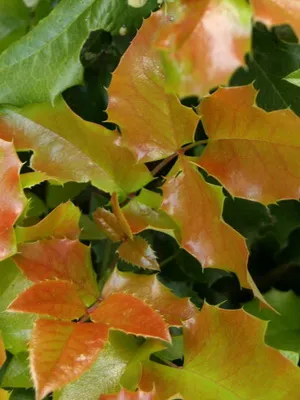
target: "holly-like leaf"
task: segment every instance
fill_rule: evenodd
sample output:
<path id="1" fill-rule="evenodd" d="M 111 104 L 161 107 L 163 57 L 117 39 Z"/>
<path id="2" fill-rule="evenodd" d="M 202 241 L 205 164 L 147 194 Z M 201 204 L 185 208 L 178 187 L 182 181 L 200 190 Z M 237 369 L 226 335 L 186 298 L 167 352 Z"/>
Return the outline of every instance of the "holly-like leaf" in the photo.
<path id="1" fill-rule="evenodd" d="M 126 0 L 115 1 L 107 0 L 84 0 L 76 3 L 72 0 L 62 0 L 49 15 L 45 18 L 30 32 L 1 55 L 0 60 L 0 103 L 20 105 L 37 102 L 51 101 L 68 87 L 82 83 L 83 79 L 83 68 L 79 59 L 81 49 L 90 32 L 95 30 L 102 29 L 118 34 L 121 27 L 126 27 L 128 31 L 139 26 L 143 17 L 147 16 L 157 4 L 155 0 L 150 0 L 143 8 L 133 9 L 128 5 Z"/>
<path id="2" fill-rule="evenodd" d="M 43 281 L 35 284 L 18 296 L 9 307 L 8 311 L 26 312 L 39 314 L 42 315 L 49 315 L 61 319 L 70 320 L 77 319 L 84 315 L 86 311 L 85 306 L 78 294 L 77 295 L 76 287 L 73 283 L 66 281 L 61 281 L 58 280 L 54 281 Z"/>
<path id="3" fill-rule="evenodd" d="M 102 296 L 105 299 L 113 293 L 126 291 L 150 305 L 162 315 L 167 323 L 172 326 L 181 326 L 183 321 L 189 319 L 194 313 L 195 309 L 192 303 L 186 298 L 180 298 L 176 296 L 166 287 L 161 283 L 159 281 L 155 275 L 139 275 L 131 273 L 125 273 L 115 269 L 104 286 Z"/>
<path id="4" fill-rule="evenodd" d="M 146 392 L 138 390 L 139 391 L 134 392 L 130 392 L 124 389 L 123 389 L 118 393 L 114 394 L 102 395 L 99 400 L 155 400 L 155 392 L 154 388 L 152 392 Z"/>
<path id="5" fill-rule="evenodd" d="M 16 230 L 17 243 L 32 242 L 41 239 L 52 238 L 50 237 L 59 238 L 77 239 L 80 233 L 79 223 L 80 215 L 80 210 L 70 202 L 67 202 L 59 205 L 39 223 L 33 226 L 27 227 L 17 227 Z"/>
<path id="6" fill-rule="evenodd" d="M 254 18 L 262 22 L 269 27 L 273 25 L 278 25 L 287 24 L 291 25 L 298 36 L 300 36 L 300 19 L 299 15 L 300 11 L 300 4 L 298 0 L 251 0 L 251 4 L 253 8 Z"/>
<path id="7" fill-rule="evenodd" d="M 136 335 L 161 339 L 165 341 L 170 341 L 171 339 L 168 329 L 168 324 L 163 320 L 162 316 L 149 305 L 131 294 L 118 292 L 110 295 L 91 312 L 91 319 L 96 322 L 107 324 L 113 328 L 119 330 Z"/>
<path id="8" fill-rule="evenodd" d="M 116 216 L 108 210 L 107 210 L 103 208 L 98 208 L 95 212 L 93 216 L 95 221 L 97 225 L 100 229 L 111 241 L 116 242 L 121 242 L 124 237 L 124 233 L 122 228 L 119 223 Z"/>
<path id="9" fill-rule="evenodd" d="M 108 327 L 102 324 L 81 324 L 61 321 L 43 320 L 37 321 L 33 330 L 30 345 L 30 360 L 32 375 L 37 394 L 37 400 L 41 399 L 51 392 L 58 389 L 80 377 L 93 364 L 108 338 Z"/>
<path id="10" fill-rule="evenodd" d="M 119 256 L 125 261 L 134 265 L 136 265 L 144 269 L 156 270 L 160 270 L 160 266 L 157 262 L 155 253 L 147 241 L 141 237 L 135 236 L 132 240 L 128 239 L 122 243 L 118 250 Z"/>
<path id="11" fill-rule="evenodd" d="M 26 199 L 21 188 L 19 172 L 21 167 L 21 163 L 16 154 L 13 144 L 9 142 L 0 139 L 0 218 L 0 261 L 12 255 L 16 252 L 15 234 L 14 233 L 13 226 L 23 210 L 26 202 Z"/>
<path id="12" fill-rule="evenodd" d="M 130 227 L 120 207 L 118 199 L 116 193 L 113 193 L 112 196 L 111 201 L 113 212 L 117 219 L 118 223 L 125 235 L 125 237 L 130 238 L 128 239 L 133 240 L 133 235 Z"/>
<path id="13" fill-rule="evenodd" d="M 0 334 L 0 369 L 1 367 L 4 363 L 6 359 L 6 355 L 5 348 L 1 333 Z"/>
<path id="14" fill-rule="evenodd" d="M 265 345 L 264 338 L 266 323 L 248 314 L 242 310 L 230 311 L 213 307 L 205 304 L 201 311 L 185 323 L 184 330 L 185 351 L 183 368 L 172 368 L 151 362 L 146 362 L 141 386 L 142 390 L 151 390 L 154 384 L 157 393 L 155 399 L 166 399 L 176 394 L 176 398 L 184 398 L 184 400 L 204 399 L 233 400 L 241 399 L 249 400 L 265 398 L 267 392 L 269 398 L 279 400 L 293 398 L 297 398 L 300 385 L 300 370 L 277 351 Z"/>
<path id="15" fill-rule="evenodd" d="M 42 240 L 37 242 L 21 244 L 19 247 L 19 252 L 13 259 L 29 279 L 34 282 L 58 279 L 73 282 L 76 286 L 79 294 L 88 306 L 98 298 L 98 290 L 94 272 L 93 271 L 90 256 L 90 248 L 76 240 L 60 239 L 51 239 L 49 240 Z"/>
<path id="16" fill-rule="evenodd" d="M 225 269 L 236 273 L 243 287 L 249 287 L 247 275 L 247 265 L 248 253 L 245 241 L 243 237 L 221 219 L 224 196 L 220 187 L 206 183 L 201 175 L 187 159 L 183 158 L 179 160 L 179 166 L 182 170 L 177 176 L 169 178 L 163 187 L 164 196 L 163 209 L 176 221 L 180 228 L 182 238 L 180 244 L 184 248 L 200 261 L 202 267 L 219 268 Z"/>
<path id="17" fill-rule="evenodd" d="M 34 154 L 31 161 L 31 166 L 34 170 L 45 173 L 48 177 L 63 183 L 68 181 L 85 182 L 91 181 L 93 185 L 107 192 L 134 192 L 151 180 L 151 175 L 145 165 L 136 165 L 134 158 L 130 151 L 122 146 L 121 137 L 118 133 L 110 131 L 102 126 L 85 121 L 72 112 L 60 97 L 53 107 L 47 103 L 26 106 L 22 109 L 11 109 L 7 108 L 0 110 L 0 126 L 1 130 L 0 137 L 6 140 L 13 140 L 17 150 L 33 150 Z"/>
<path id="18" fill-rule="evenodd" d="M 22 188 L 24 189 L 27 188 L 32 188 L 32 187 L 41 183 L 45 181 L 50 178 L 45 174 L 40 172 L 27 172 L 29 173 L 25 173 L 20 176 Z"/>
<path id="19" fill-rule="evenodd" d="M 139 162 L 152 161 L 166 157 L 177 151 L 184 144 L 193 141 L 194 133 L 198 120 L 197 116 L 192 110 L 182 106 L 176 96 L 166 93 L 164 89 L 164 82 L 165 78 L 162 69 L 159 54 L 154 47 L 157 32 L 163 25 L 167 23 L 165 14 L 161 11 L 155 13 L 145 22 L 122 59 L 112 78 L 112 82 L 109 88 L 109 105 L 108 110 L 109 118 L 120 126 L 126 144 Z"/>
<path id="20" fill-rule="evenodd" d="M 206 95 L 210 89 L 218 85 L 226 83 L 234 70 L 244 63 L 244 56 L 250 47 L 251 21 L 251 11 L 249 6 L 246 2 L 238 0 L 207 0 L 203 1 L 191 0 L 181 0 L 175 3 L 170 12 L 170 22 L 161 32 L 157 45 L 162 52 L 166 73 L 170 80 L 167 87 L 183 96 L 196 95 L 201 96 Z"/>
<path id="21" fill-rule="evenodd" d="M 299 154 L 300 146 L 299 136 L 300 120 L 291 110 L 282 110 L 268 113 L 254 105 L 256 92 L 250 84 L 249 86 L 237 88 L 221 88 L 210 97 L 204 99 L 200 108 L 206 133 L 209 138 L 209 143 L 199 161 L 199 165 L 220 181 L 233 196 L 241 197 L 267 204 L 282 199 L 300 198 Z M 228 113 L 228 106 L 232 112 Z"/>

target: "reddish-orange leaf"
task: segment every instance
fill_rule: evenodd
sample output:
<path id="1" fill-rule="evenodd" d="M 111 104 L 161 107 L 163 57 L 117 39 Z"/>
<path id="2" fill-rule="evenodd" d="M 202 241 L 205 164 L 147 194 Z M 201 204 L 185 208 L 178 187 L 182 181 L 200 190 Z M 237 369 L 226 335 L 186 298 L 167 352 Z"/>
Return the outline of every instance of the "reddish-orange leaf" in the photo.
<path id="1" fill-rule="evenodd" d="M 62 238 L 77 239 L 80 233 L 79 222 L 80 214 L 80 210 L 70 202 L 66 202 L 61 204 L 57 207 L 41 221 L 36 225 L 28 227 L 17 227 L 16 232 L 17 240 L 19 243 L 54 237 L 57 238 Z"/>
<path id="2" fill-rule="evenodd" d="M 272 25 L 290 24 L 293 28 L 297 35 L 300 36 L 300 4 L 299 0 L 250 0 L 254 11 L 254 19 L 261 21 L 265 24 L 270 27 Z"/>
<path id="3" fill-rule="evenodd" d="M 58 98 L 54 106 L 48 103 L 27 105 L 21 109 L 2 108 L 0 120 L 0 138 L 9 141 L 13 140 L 17 150 L 32 150 L 34 154 L 31 160 L 31 165 L 34 170 L 45 173 L 49 177 L 63 183 L 70 181 L 83 182 L 91 181 L 93 185 L 107 192 L 125 192 L 130 193 L 139 189 L 151 180 L 151 175 L 144 165 L 137 165 L 133 156 L 129 150 L 122 145 L 122 138 L 117 132 L 113 132 L 99 125 L 85 121 L 70 110 L 62 98 Z"/>
<path id="4" fill-rule="evenodd" d="M 80 377 L 83 373 L 91 367 L 108 338 L 108 327 L 102 324 L 77 323 L 49 320 L 38 320 L 33 329 L 30 345 L 30 362 L 32 375 L 37 394 L 37 400 L 41 399 L 51 392 L 58 389 Z"/>
<path id="5" fill-rule="evenodd" d="M 168 86 L 183 96 L 192 95 L 202 96 L 208 93 L 211 88 L 227 82 L 234 70 L 244 63 L 244 55 L 250 48 L 251 22 L 251 13 L 249 5 L 245 2 L 236 0 L 182 0 L 174 3 L 170 11 L 170 23 L 162 31 L 157 46 L 162 50 L 167 73 L 171 78 Z"/>
<path id="6" fill-rule="evenodd" d="M 160 270 L 159 264 L 157 262 L 155 253 L 151 247 L 146 240 L 139 236 L 135 236 L 132 240 L 128 240 L 123 242 L 119 248 L 118 251 L 120 257 L 127 262 L 140 267 L 144 269 Z"/>
<path id="7" fill-rule="evenodd" d="M 131 294 L 119 292 L 112 294 L 105 299 L 95 310 L 91 312 L 91 317 L 93 321 L 107 324 L 113 328 L 119 330 L 129 333 L 141 336 L 158 338 L 167 341 L 171 340 L 168 328 L 168 324 L 163 320 L 162 316 L 149 305 Z"/>
<path id="8" fill-rule="evenodd" d="M 221 88 L 211 96 L 206 98 L 201 102 L 200 111 L 203 117 L 204 126 L 209 139 L 208 145 L 204 153 L 199 160 L 199 165 L 221 182 L 233 196 L 241 197 L 251 200 L 255 200 L 265 204 L 271 203 L 281 199 L 300 198 L 300 141 L 299 137 L 300 125 L 300 119 L 290 110 L 283 110 L 267 112 L 254 105 L 256 93 L 252 85 L 235 88 Z"/>
<path id="9" fill-rule="evenodd" d="M 79 294 L 84 300 L 87 305 L 91 304 L 98 296 L 98 290 L 94 272 L 93 271 L 90 256 L 90 248 L 76 240 L 60 239 L 52 239 L 48 240 L 43 240 L 32 243 L 21 244 L 19 247 L 19 253 L 13 259 L 30 280 L 34 282 L 57 279 L 71 281 L 76 285 Z"/>
<path id="10" fill-rule="evenodd" d="M 286 400 L 298 398 L 300 389 L 300 369 L 274 349 L 264 344 L 264 337 L 267 323 L 251 316 L 242 310 L 224 310 L 205 304 L 201 311 L 185 323 L 184 332 L 185 351 L 183 368 L 172 368 L 148 361 L 145 365 L 141 386 L 143 390 L 151 390 L 154 384 L 156 391 L 155 400 L 167 399 L 176 394 L 181 394 L 171 398 L 184 398 L 184 400 L 206 399 L 217 400 L 254 400 L 263 399 Z"/>
<path id="11" fill-rule="evenodd" d="M 16 252 L 16 246 L 13 226 L 17 219 L 23 211 L 26 201 L 25 197 L 21 188 L 19 172 L 22 164 L 18 158 L 12 143 L 0 139 L 0 261 L 12 255 Z"/>
<path id="12" fill-rule="evenodd" d="M 115 269 L 104 286 L 102 296 L 105 299 L 113 293 L 126 291 L 141 299 L 150 305 L 162 315 L 167 323 L 172 326 L 181 326 L 183 321 L 188 319 L 193 316 L 195 309 L 192 303 L 186 298 L 180 298 L 175 295 L 157 279 L 156 275 L 139 275 L 131 273 L 125 273 Z"/>
<path id="13" fill-rule="evenodd" d="M 107 210 L 103 208 L 98 208 L 95 212 L 93 216 L 96 223 L 98 225 L 100 229 L 108 238 L 114 242 L 118 242 L 124 239 L 124 234 L 123 230 L 118 221 L 116 216 L 114 214 Z"/>
<path id="14" fill-rule="evenodd" d="M 29 288 L 18 296 L 9 306 L 8 311 L 14 311 L 34 313 L 44 315 L 49 315 L 60 319 L 71 320 L 76 319 L 85 314 L 86 310 L 85 306 L 78 294 L 77 295 L 76 287 L 73 283 L 66 281 L 61 281 L 57 280 L 55 281 L 45 281 L 37 283 Z"/>
<path id="15" fill-rule="evenodd" d="M 166 157 L 177 151 L 184 144 L 193 141 L 194 133 L 198 120 L 197 116 L 192 110 L 182 106 L 176 96 L 165 93 L 164 85 L 164 76 L 161 65 L 160 57 L 154 46 L 158 31 L 167 23 L 167 16 L 162 11 L 155 13 L 147 20 L 143 24 L 113 75 L 112 82 L 109 88 L 109 105 L 108 112 L 110 120 L 116 122 L 121 128 L 125 143 L 133 152 L 139 162 L 152 161 Z"/>
<path id="16" fill-rule="evenodd" d="M 103 395 L 101 395 L 99 400 L 154 400 L 155 398 L 155 389 L 151 392 L 146 392 L 138 390 L 139 391 L 134 392 L 130 392 L 124 389 L 122 389 L 119 393 Z"/>
<path id="17" fill-rule="evenodd" d="M 244 287 L 250 287 L 247 278 L 247 265 L 248 253 L 245 240 L 242 236 L 222 220 L 222 211 L 224 196 L 220 187 L 206 183 L 201 175 L 188 160 L 182 157 L 179 161 L 179 167 L 183 170 L 175 177 L 169 178 L 163 187 L 164 197 L 163 208 L 169 215 L 173 217 L 180 227 L 182 236 L 181 245 L 189 252 L 199 260 L 203 267 L 219 268 L 228 270 L 236 273 Z"/>
<path id="18" fill-rule="evenodd" d="M 113 212 L 116 217 L 118 222 L 124 233 L 129 239 L 133 240 L 133 235 L 130 227 L 120 207 L 118 200 L 117 194 L 113 192 L 111 200 Z"/>
<path id="19" fill-rule="evenodd" d="M 1 333 L 0 334 L 0 369 L 1 367 L 4 363 L 6 359 L 6 353 L 4 344 Z"/>

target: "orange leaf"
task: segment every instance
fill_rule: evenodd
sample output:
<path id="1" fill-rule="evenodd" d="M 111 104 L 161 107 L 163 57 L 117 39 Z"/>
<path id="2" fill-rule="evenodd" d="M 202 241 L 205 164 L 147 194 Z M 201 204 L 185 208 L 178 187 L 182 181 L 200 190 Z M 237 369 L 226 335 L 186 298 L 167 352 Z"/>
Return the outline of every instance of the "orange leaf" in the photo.
<path id="1" fill-rule="evenodd" d="M 16 230 L 17 241 L 20 243 L 34 241 L 39 239 L 52 238 L 50 237 L 75 239 L 79 237 L 80 231 L 79 224 L 80 210 L 69 201 L 68 202 L 61 204 L 57 207 L 41 221 L 36 225 L 28 227 L 17 227 Z"/>
<path id="2" fill-rule="evenodd" d="M 120 226 L 125 234 L 129 239 L 133 240 L 133 235 L 130 227 L 120 207 L 118 200 L 117 194 L 113 192 L 111 200 L 113 212 L 117 219 Z"/>
<path id="3" fill-rule="evenodd" d="M 176 96 L 167 94 L 164 89 L 164 82 L 165 78 L 162 70 L 159 53 L 153 48 L 157 33 L 166 22 L 166 17 L 163 12 L 156 12 L 147 20 L 143 24 L 113 75 L 112 82 L 109 88 L 109 105 L 108 112 L 110 120 L 116 122 L 121 128 L 125 143 L 133 153 L 139 162 L 151 161 L 167 157 L 178 150 L 184 144 L 193 141 L 195 128 L 199 119 L 193 111 L 181 105 Z"/>
<path id="4" fill-rule="evenodd" d="M 71 320 L 76 319 L 85 314 L 86 310 L 85 306 L 77 293 L 75 285 L 73 283 L 66 281 L 61 281 L 57 280 L 55 281 L 45 281 L 37 283 L 29 288 L 18 296 L 9 306 L 8 311 L 14 311 L 25 312 L 48 315 L 61 319 Z"/>
<path id="5" fill-rule="evenodd" d="M 144 392 L 139 390 L 135 392 L 130 392 L 124 389 L 122 389 L 119 393 L 113 394 L 101 395 L 99 400 L 154 400 L 155 398 L 155 389 L 151 392 Z"/>
<path id="6" fill-rule="evenodd" d="M 31 166 L 35 171 L 43 172 L 49 177 L 63 183 L 70 181 L 83 182 L 91 181 L 93 185 L 107 192 L 123 192 L 130 193 L 139 189 L 152 179 L 151 175 L 145 165 L 136 165 L 134 158 L 130 151 L 121 144 L 121 137 L 117 132 L 113 132 L 99 125 L 85 121 L 71 111 L 62 98 L 58 98 L 54 106 L 46 103 L 29 105 L 19 109 L 2 108 L 0 120 L 0 138 L 9 141 L 13 140 L 17 150 L 31 149 L 34 153 L 31 162 Z"/>
<path id="7" fill-rule="evenodd" d="M 103 208 L 97 208 L 93 216 L 96 223 L 104 234 L 108 237 L 111 241 L 116 242 L 122 241 L 124 237 L 124 233 L 122 228 L 119 223 L 116 216 L 114 214 L 107 210 Z"/>
<path id="8" fill-rule="evenodd" d="M 195 95 L 202 96 L 208 93 L 211 88 L 227 82 L 234 70 L 244 63 L 244 55 L 250 48 L 251 22 L 251 13 L 248 3 L 236 0 L 182 0 L 174 3 L 170 11 L 170 21 L 160 34 L 157 46 L 162 52 L 167 71 L 172 80 L 169 85 L 182 96 Z M 177 74 L 177 83 L 173 76 Z"/>
<path id="9" fill-rule="evenodd" d="M 141 386 L 142 390 L 150 390 L 155 384 L 156 394 L 155 400 L 167 399 L 174 394 L 180 393 L 178 397 L 187 400 L 203 399 L 234 400 L 240 399 L 249 400 L 269 398 L 279 400 L 297 399 L 300 388 L 300 370 L 276 350 L 264 344 L 264 337 L 267 323 L 247 314 L 244 310 L 224 310 L 205 304 L 201 311 L 185 323 L 184 332 L 185 351 L 184 356 L 184 367 L 180 369 L 163 366 L 153 362 L 145 362 Z"/>
<path id="10" fill-rule="evenodd" d="M 203 267 L 220 268 L 235 272 L 238 276 L 243 287 L 250 287 L 247 278 L 247 265 L 248 253 L 245 241 L 243 237 L 221 219 L 224 198 L 221 188 L 210 184 L 206 183 L 202 176 L 196 170 L 184 157 L 179 160 L 179 165 L 182 169 L 181 173 L 175 177 L 169 178 L 163 187 L 164 199 L 163 204 L 163 208 L 169 215 L 173 217 L 180 227 L 182 235 L 181 244 L 184 248 L 199 260 Z"/>
<path id="11" fill-rule="evenodd" d="M 98 290 L 94 272 L 93 271 L 90 256 L 90 249 L 78 241 L 65 239 L 52 239 L 50 240 L 43 240 L 32 243 L 21 244 L 19 247 L 19 253 L 13 259 L 30 280 L 34 282 L 57 279 L 71 281 L 76 285 L 79 294 L 88 306 L 98 298 Z"/>
<path id="12" fill-rule="evenodd" d="M 144 301 L 150 305 L 162 315 L 167 323 L 172 326 L 181 326 L 183 320 L 189 319 L 193 314 L 195 309 L 192 303 L 186 298 L 180 298 L 174 295 L 168 288 L 161 284 L 155 275 L 139 275 L 132 273 L 125 273 L 115 269 L 104 286 L 102 296 L 105 299 L 113 293 L 125 291 Z"/>
<path id="13" fill-rule="evenodd" d="M 15 236 L 14 233 L 13 226 L 17 219 L 23 211 L 26 201 L 25 197 L 21 188 L 19 172 L 22 164 L 18 158 L 12 143 L 0 139 L 0 218 L 0 261 L 12 255 L 16 252 Z"/>
<path id="14" fill-rule="evenodd" d="M 51 392 L 58 389 L 80 377 L 93 364 L 108 338 L 108 327 L 102 324 L 82 324 L 69 322 L 48 320 L 38 320 L 33 329 L 30 345 L 30 362 L 33 379 L 37 394 L 37 400 L 41 399 Z"/>
<path id="15" fill-rule="evenodd" d="M 128 240 L 122 243 L 118 250 L 119 255 L 122 259 L 131 264 L 136 265 L 144 269 L 156 270 L 160 270 L 159 264 L 157 262 L 155 253 L 152 249 L 148 242 L 141 237 L 137 236 L 132 240 Z"/>
<path id="16" fill-rule="evenodd" d="M 199 160 L 199 165 L 221 182 L 233 196 L 241 197 L 267 204 L 282 199 L 298 199 L 300 195 L 300 142 L 299 138 L 300 120 L 291 110 L 283 110 L 267 112 L 254 105 L 256 93 L 252 85 L 235 88 L 221 88 L 211 96 L 201 102 L 200 111 L 203 116 L 204 127 L 209 138 L 209 143 L 204 153 Z"/>
<path id="17" fill-rule="evenodd" d="M 158 338 L 169 342 L 171 339 L 168 329 L 168 324 L 163 320 L 162 316 L 146 303 L 130 294 L 120 292 L 112 294 L 105 299 L 95 310 L 91 312 L 91 317 L 93 321 L 110 325 L 112 328 L 133 334 L 141 336 Z"/>
<path id="18" fill-rule="evenodd" d="M 270 27 L 272 25 L 290 24 L 293 28 L 297 35 L 300 36 L 300 5 L 299 0 L 251 0 L 251 3 L 254 10 L 254 19 L 261 21 L 265 24 Z"/>
<path id="19" fill-rule="evenodd" d="M 5 389 L 0 389 L 0 400 L 9 400 L 10 396 L 10 393 L 4 390 Z"/>
<path id="20" fill-rule="evenodd" d="M 0 334 L 0 369 L 4 363 L 6 359 L 6 353 L 4 344 L 1 333 Z"/>

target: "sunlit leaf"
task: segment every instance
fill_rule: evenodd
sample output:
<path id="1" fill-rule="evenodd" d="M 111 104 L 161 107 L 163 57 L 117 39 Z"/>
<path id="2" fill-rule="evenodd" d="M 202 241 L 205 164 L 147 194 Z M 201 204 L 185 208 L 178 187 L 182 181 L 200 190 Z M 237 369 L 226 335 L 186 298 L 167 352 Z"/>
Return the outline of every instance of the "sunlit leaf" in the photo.
<path id="1" fill-rule="evenodd" d="M 191 302 L 186 298 L 180 298 L 175 295 L 157 279 L 156 275 L 139 275 L 131 273 L 125 273 L 115 269 L 107 281 L 102 293 L 103 298 L 105 299 L 113 293 L 127 291 L 125 292 L 130 293 L 144 301 L 150 305 L 162 315 L 167 323 L 172 326 L 178 326 L 182 325 L 182 321 L 189 319 L 193 314 L 195 309 Z"/>
<path id="2" fill-rule="evenodd" d="M 23 173 L 20 177 L 21 183 L 23 189 L 28 188 L 32 188 L 32 187 L 41 183 L 48 179 L 48 177 L 46 174 L 39 172 L 29 172 L 24 174 Z"/>
<path id="3" fill-rule="evenodd" d="M 232 400 L 243 399 L 247 400 L 262 399 L 266 397 L 278 400 L 297 398 L 300 385 L 300 370 L 277 351 L 265 345 L 264 338 L 266 323 L 248 314 L 242 310 L 230 311 L 209 306 L 205 304 L 201 311 L 185 323 L 184 331 L 185 351 L 183 368 L 173 368 L 157 364 L 153 362 L 146 362 L 141 386 L 143 390 L 151 390 L 154 383 L 157 393 L 155 399 L 166 399 L 173 395 L 181 393 L 175 398 L 184 398 L 184 400 L 205 399 Z"/>
<path id="4" fill-rule="evenodd" d="M 158 262 L 157 264 L 156 256 L 154 251 L 146 240 L 139 236 L 135 236 L 132 240 L 128 240 L 123 242 L 119 248 L 118 251 L 120 257 L 127 262 L 140 267 L 144 269 L 156 270 L 160 269 Z"/>
<path id="5" fill-rule="evenodd" d="M 103 208 L 98 208 L 95 212 L 93 216 L 96 223 L 99 228 L 111 241 L 116 242 L 120 242 L 124 237 L 124 232 L 118 221 L 116 216 L 108 210 L 107 210 Z"/>
<path id="6" fill-rule="evenodd" d="M 61 239 L 51 239 L 49 240 L 42 240 L 37 242 L 21 244 L 19 247 L 19 252 L 13 259 L 29 279 L 34 282 L 57 279 L 71 281 L 76 285 L 79 295 L 83 298 L 86 304 L 90 304 L 98 298 L 98 290 L 90 258 L 90 248 L 75 240 Z"/>
<path id="7" fill-rule="evenodd" d="M 136 165 L 133 156 L 128 149 L 122 147 L 121 137 L 118 133 L 110 131 L 102 126 L 85 121 L 72 112 L 60 97 L 54 107 L 46 103 L 35 105 L 29 105 L 21 109 L 3 108 L 0 113 L 0 124 L 1 130 L 0 137 L 6 140 L 13 140 L 17 150 L 33 150 L 34 154 L 32 158 L 31 165 L 34 170 L 45 173 L 51 178 L 63 183 L 68 181 L 85 182 L 91 181 L 97 187 L 108 192 L 133 192 L 151 180 L 151 176 L 146 167 L 142 165 Z"/>
<path id="8" fill-rule="evenodd" d="M 180 244 L 184 248 L 200 261 L 202 267 L 219 268 L 225 269 L 236 273 L 244 287 L 249 287 L 247 275 L 247 265 L 248 253 L 245 241 L 243 237 L 221 219 L 224 197 L 221 187 L 206 183 L 202 176 L 188 160 L 182 158 L 179 162 L 179 166 L 183 169 L 177 176 L 169 178 L 163 187 L 164 197 L 163 208 L 178 224 L 181 230 L 182 239 Z"/>
<path id="9" fill-rule="evenodd" d="M 298 36 L 300 36 L 300 4 L 298 0 L 251 0 L 251 4 L 253 8 L 254 14 L 254 18 L 262 22 L 268 26 L 276 25 L 289 24 L 291 25 Z"/>
<path id="10" fill-rule="evenodd" d="M 19 295 L 17 299 L 9 306 L 8 311 L 26 312 L 52 316 L 60 319 L 71 320 L 76 319 L 85 314 L 86 310 L 85 306 L 76 291 L 76 287 L 73 283 L 66 281 L 61 281 L 58 280 L 54 281 L 43 281 L 35 284 Z"/>
<path id="11" fill-rule="evenodd" d="M 80 377 L 96 360 L 108 337 L 108 327 L 102 324 L 81 324 L 61 321 L 43 320 L 38 320 L 34 327 L 30 344 L 30 360 L 32 375 L 37 393 L 37 400 L 41 399 L 51 392 L 58 389 Z"/>
<path id="12" fill-rule="evenodd" d="M 133 235 L 130 227 L 120 207 L 117 195 L 115 194 L 117 193 L 113 193 L 112 196 L 111 200 L 113 212 L 116 217 L 119 224 L 124 233 L 129 239 L 133 240 Z"/>
<path id="13" fill-rule="evenodd" d="M 28 227 L 17 227 L 16 232 L 17 242 L 19 243 L 35 241 L 39 239 L 53 238 L 63 238 L 74 239 L 78 238 L 80 231 L 79 224 L 80 212 L 78 208 L 74 206 L 71 202 L 61 204 L 36 225 Z"/>
<path id="14" fill-rule="evenodd" d="M 255 200 L 265 204 L 275 202 L 281 199 L 300 198 L 299 152 L 300 148 L 299 134 L 300 124 L 299 118 L 290 110 L 281 110 L 268 113 L 254 105 L 256 92 L 253 87 L 251 85 L 237 88 L 221 88 L 211 96 L 204 99 L 200 107 L 200 112 L 203 116 L 203 123 L 209 139 L 208 145 L 198 164 L 220 181 L 233 196 L 241 197 L 251 200 Z M 230 107 L 231 113 L 227 112 Z"/>
<path id="15" fill-rule="evenodd" d="M 144 392 L 139 390 L 135 392 L 130 392 L 124 389 L 122 389 L 119 393 L 106 395 L 102 395 L 99 400 L 154 400 L 155 398 L 155 389 L 151 392 Z"/>
<path id="16" fill-rule="evenodd" d="M 91 317 L 93 321 L 107 324 L 115 329 L 141 336 L 158 338 L 169 342 L 171 339 L 168 329 L 168 325 L 164 320 L 161 315 L 145 302 L 130 294 L 118 292 L 110 295 L 91 312 Z"/>
<path id="17" fill-rule="evenodd" d="M 17 219 L 23 211 L 26 201 L 26 199 L 21 188 L 19 172 L 21 167 L 21 163 L 16 154 L 13 144 L 0 139 L 0 261 L 12 255 L 16 252 L 15 234 L 14 233 L 13 226 Z"/>
<path id="18" fill-rule="evenodd" d="M 159 54 L 154 47 L 157 32 L 167 21 L 164 12 L 156 12 L 145 22 L 122 59 L 112 78 L 112 82 L 109 88 L 109 106 L 108 111 L 109 119 L 119 125 L 126 144 L 133 152 L 139 162 L 151 161 L 163 158 L 175 152 L 184 144 L 193 141 L 194 133 L 197 124 L 198 118 L 192 110 L 182 106 L 176 96 L 166 93 L 164 89 L 164 82 L 165 78 L 162 69 Z"/>
<path id="19" fill-rule="evenodd" d="M 168 87 L 182 96 L 195 95 L 202 96 L 208 93 L 211 88 L 226 83 L 235 69 L 244 63 L 244 56 L 250 47 L 251 21 L 251 13 L 249 5 L 242 0 L 180 0 L 173 5 L 170 10 L 169 24 L 161 32 L 157 45 L 162 52 L 167 74 L 170 80 Z"/>
<path id="20" fill-rule="evenodd" d="M 9 400 L 10 396 L 9 392 L 8 392 L 5 390 L 0 388 L 0 400 Z"/>

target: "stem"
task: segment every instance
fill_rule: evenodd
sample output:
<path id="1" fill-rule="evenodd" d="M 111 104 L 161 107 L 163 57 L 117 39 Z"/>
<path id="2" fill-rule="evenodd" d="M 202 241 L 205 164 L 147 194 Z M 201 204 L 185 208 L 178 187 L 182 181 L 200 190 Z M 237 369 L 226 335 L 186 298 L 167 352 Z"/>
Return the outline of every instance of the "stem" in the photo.
<path id="1" fill-rule="evenodd" d="M 166 165 L 176 157 L 178 156 L 178 152 L 174 153 L 168 157 L 162 160 L 151 172 L 151 173 L 153 176 L 153 177 L 159 173 Z"/>
<path id="2" fill-rule="evenodd" d="M 193 143 L 187 145 L 182 148 L 181 151 L 183 151 L 183 153 L 184 153 L 189 150 L 193 148 L 203 144 L 207 144 L 208 142 L 208 140 L 206 139 L 202 140 L 200 140 Z"/>
<path id="3" fill-rule="evenodd" d="M 178 250 L 172 255 L 168 257 L 160 263 L 160 267 L 162 267 L 167 264 L 171 261 L 176 258 L 180 251 L 180 249 Z"/>

